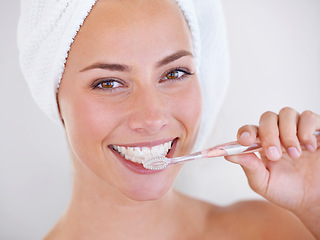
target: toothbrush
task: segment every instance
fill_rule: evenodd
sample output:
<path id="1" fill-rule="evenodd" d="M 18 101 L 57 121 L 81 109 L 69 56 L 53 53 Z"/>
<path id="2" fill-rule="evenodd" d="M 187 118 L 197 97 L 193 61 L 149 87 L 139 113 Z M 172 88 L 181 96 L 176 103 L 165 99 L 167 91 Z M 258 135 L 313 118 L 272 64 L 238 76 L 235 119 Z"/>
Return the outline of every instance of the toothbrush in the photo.
<path id="1" fill-rule="evenodd" d="M 225 156 L 238 155 L 256 152 L 260 151 L 262 148 L 260 141 L 250 146 L 245 146 L 241 145 L 236 141 L 231 142 L 215 146 L 195 153 L 188 155 L 174 158 L 160 157 L 155 158 L 151 159 L 144 159 L 142 162 L 144 168 L 151 170 L 161 170 L 172 164 L 176 164 L 188 161 L 204 158 L 211 158 Z M 314 133 L 316 137 L 320 136 L 320 130 Z"/>

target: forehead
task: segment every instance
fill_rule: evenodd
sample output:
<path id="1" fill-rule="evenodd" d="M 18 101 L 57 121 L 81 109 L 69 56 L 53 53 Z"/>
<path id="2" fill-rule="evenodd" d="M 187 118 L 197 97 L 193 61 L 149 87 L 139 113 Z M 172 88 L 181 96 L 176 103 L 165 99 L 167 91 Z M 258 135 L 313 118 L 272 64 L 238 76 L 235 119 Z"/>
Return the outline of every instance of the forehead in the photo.
<path id="1" fill-rule="evenodd" d="M 96 4 L 80 29 L 71 48 L 71 52 L 75 52 L 89 57 L 98 54 L 118 55 L 125 54 L 134 56 L 141 52 L 145 52 L 159 54 L 160 52 L 164 55 L 168 55 L 174 51 L 184 49 L 192 52 L 192 40 L 188 25 L 177 3 L 173 0 L 99 0 Z"/>
<path id="2" fill-rule="evenodd" d="M 115 16 L 118 15 L 121 17 L 127 16 L 128 17 L 139 17 L 139 19 L 149 16 L 156 18 L 158 15 L 166 15 L 166 12 L 171 11 L 175 12 L 175 14 L 182 15 L 182 13 L 176 1 L 174 0 L 98 0 L 94 6 L 92 12 L 98 12 L 99 10 L 110 14 L 112 18 L 116 19 Z M 89 13 L 93 16 L 94 14 Z"/>

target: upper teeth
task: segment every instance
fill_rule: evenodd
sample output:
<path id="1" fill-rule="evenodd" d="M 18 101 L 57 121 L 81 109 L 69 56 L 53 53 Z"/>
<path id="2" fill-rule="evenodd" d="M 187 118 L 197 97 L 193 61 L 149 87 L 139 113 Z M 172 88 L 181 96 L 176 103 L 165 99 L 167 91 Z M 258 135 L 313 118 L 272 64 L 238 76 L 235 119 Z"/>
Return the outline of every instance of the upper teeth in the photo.
<path id="1" fill-rule="evenodd" d="M 112 145 L 113 149 L 114 149 L 122 155 L 125 159 L 133 161 L 133 162 L 142 163 L 142 160 L 149 159 L 151 159 L 165 156 L 171 148 L 172 142 L 172 141 L 159 145 L 155 146 L 151 148 L 145 147 L 127 147 L 115 145 Z"/>

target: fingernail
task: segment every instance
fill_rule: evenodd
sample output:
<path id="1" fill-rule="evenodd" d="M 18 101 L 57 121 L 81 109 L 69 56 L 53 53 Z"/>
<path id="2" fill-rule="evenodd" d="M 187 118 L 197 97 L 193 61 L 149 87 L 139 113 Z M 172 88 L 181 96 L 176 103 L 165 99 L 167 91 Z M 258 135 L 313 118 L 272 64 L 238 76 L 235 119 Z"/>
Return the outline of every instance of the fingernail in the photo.
<path id="1" fill-rule="evenodd" d="M 309 152 L 310 151 L 313 152 L 314 151 L 314 147 L 311 145 L 309 144 L 305 146 Z"/>
<path id="2" fill-rule="evenodd" d="M 267 156 L 269 160 L 277 160 L 281 157 L 277 147 L 273 146 L 272 146 L 268 148 L 267 151 Z"/>
<path id="3" fill-rule="evenodd" d="M 250 137 L 250 133 L 248 132 L 243 132 L 240 137 L 240 139 L 245 139 Z"/>
<path id="4" fill-rule="evenodd" d="M 300 157 L 300 154 L 298 150 L 296 149 L 298 148 L 293 147 L 289 147 L 288 150 L 289 155 L 293 158 L 295 159 Z"/>

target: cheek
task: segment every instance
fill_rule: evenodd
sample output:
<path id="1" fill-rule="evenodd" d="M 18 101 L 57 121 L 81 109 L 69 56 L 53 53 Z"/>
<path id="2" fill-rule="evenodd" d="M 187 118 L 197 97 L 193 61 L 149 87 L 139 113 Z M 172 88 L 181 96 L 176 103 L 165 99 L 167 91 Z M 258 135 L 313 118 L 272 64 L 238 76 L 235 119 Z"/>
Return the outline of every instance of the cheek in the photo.
<path id="1" fill-rule="evenodd" d="M 200 86 L 197 80 L 197 84 L 191 84 L 185 88 L 185 89 L 180 95 L 176 97 L 176 101 L 172 105 L 172 107 L 175 111 L 176 116 L 185 129 L 186 131 L 186 139 L 189 144 L 187 147 L 189 152 L 192 147 L 196 139 L 197 134 L 200 126 L 201 121 L 202 109 L 202 98 Z"/>
<path id="2" fill-rule="evenodd" d="M 189 84 L 191 85 L 185 89 L 187 90 L 185 90 L 180 98 L 179 103 L 178 110 L 181 116 L 184 120 L 184 123 L 189 131 L 193 131 L 197 129 L 199 126 L 201 118 L 202 108 L 202 97 L 200 87 L 198 83 L 198 82 L 195 84 Z"/>
<path id="3" fill-rule="evenodd" d="M 61 101 L 61 112 L 65 125 L 67 135 L 73 154 L 83 161 L 93 160 L 91 156 L 95 156 L 98 159 L 103 159 L 104 149 L 106 146 L 103 145 L 105 138 L 109 136 L 116 127 L 119 122 L 119 113 L 109 105 L 98 99 L 81 95 L 78 97 L 72 97 L 72 93 L 68 93 L 67 97 Z"/>

